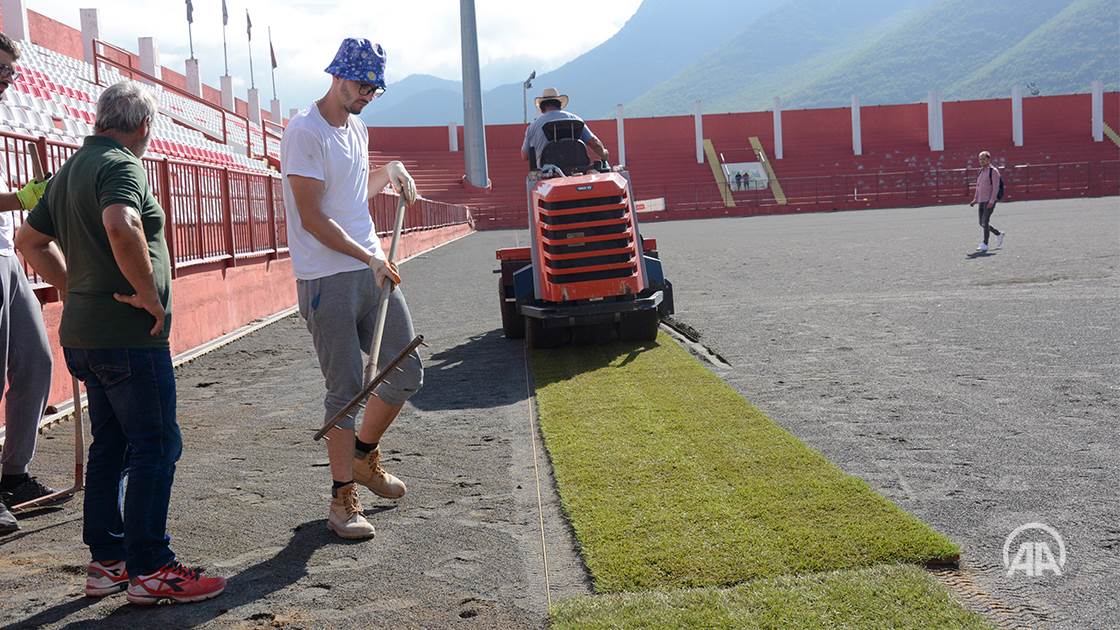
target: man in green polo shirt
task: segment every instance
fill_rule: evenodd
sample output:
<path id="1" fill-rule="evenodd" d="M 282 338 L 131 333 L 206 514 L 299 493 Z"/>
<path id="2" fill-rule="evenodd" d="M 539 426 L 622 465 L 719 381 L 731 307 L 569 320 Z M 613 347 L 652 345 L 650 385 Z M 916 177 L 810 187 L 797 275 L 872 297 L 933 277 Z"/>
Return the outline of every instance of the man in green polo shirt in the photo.
<path id="1" fill-rule="evenodd" d="M 158 109 L 155 99 L 134 82 L 121 82 L 106 89 L 98 100 L 95 133 L 60 169 L 18 233 L 16 246 L 40 275 L 66 295 L 59 335 L 68 369 L 87 386 L 93 439 L 87 467 L 83 538 L 91 553 L 85 592 L 97 597 L 127 589 L 128 600 L 137 604 L 196 601 L 219 595 L 225 587 L 225 578 L 203 577 L 200 571 L 182 566 L 170 549 L 166 521 L 173 478 L 182 443 L 176 417 L 174 376 L 169 345 L 171 293 L 170 257 L 164 238 L 164 211 L 153 197 L 141 162 Z M 129 475 L 122 519 L 117 499 L 125 470 Z"/>

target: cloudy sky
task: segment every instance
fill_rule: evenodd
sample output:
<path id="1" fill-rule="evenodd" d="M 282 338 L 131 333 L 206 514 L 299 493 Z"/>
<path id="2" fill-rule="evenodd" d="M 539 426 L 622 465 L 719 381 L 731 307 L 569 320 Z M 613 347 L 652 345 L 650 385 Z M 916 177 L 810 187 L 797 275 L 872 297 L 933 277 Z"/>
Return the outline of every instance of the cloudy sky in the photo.
<path id="1" fill-rule="evenodd" d="M 257 86 L 261 91 L 262 107 L 272 96 L 267 36 L 270 25 L 278 60 L 277 91 L 285 109 L 305 106 L 328 86 L 324 71 L 343 37 L 361 36 L 382 44 L 388 55 L 387 74 L 390 85 L 410 74 L 421 73 L 461 80 L 458 0 L 408 0 L 392 2 L 385 0 L 227 0 L 229 23 L 227 31 L 230 71 L 235 78 L 235 90 L 242 99 L 249 82 L 249 50 L 246 38 L 246 9 L 253 20 L 253 61 Z M 519 80 L 531 70 L 552 70 L 609 38 L 631 17 L 642 0 L 567 0 L 547 8 L 544 13 L 529 10 L 533 3 L 511 0 L 476 0 L 482 79 L 486 87 Z M 189 55 L 185 0 L 25 0 L 28 9 L 80 29 L 79 7 L 98 7 L 102 39 L 135 52 L 138 36 L 156 37 L 163 65 L 181 72 Z M 193 40 L 204 82 L 216 86 L 223 71 L 221 0 L 194 0 Z M 579 16 L 577 28 L 568 27 L 562 36 L 545 28 L 547 22 L 574 24 L 577 20 L 558 19 L 561 8 L 566 14 Z"/>

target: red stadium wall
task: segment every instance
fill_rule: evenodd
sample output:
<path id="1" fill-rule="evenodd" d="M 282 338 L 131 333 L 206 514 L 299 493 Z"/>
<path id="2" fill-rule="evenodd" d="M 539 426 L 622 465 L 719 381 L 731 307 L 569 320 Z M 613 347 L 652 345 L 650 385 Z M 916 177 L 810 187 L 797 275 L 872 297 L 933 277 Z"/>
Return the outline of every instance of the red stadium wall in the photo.
<path id="1" fill-rule="evenodd" d="M 783 111 L 783 160 L 775 156 L 772 112 L 709 114 L 703 116 L 703 133 L 725 162 L 754 161 L 749 138 L 759 137 L 790 203 L 780 205 L 769 191 L 734 191 L 735 208 L 726 207 L 709 165 L 695 162 L 694 119 L 691 115 L 625 119 L 627 165 L 637 199 L 664 197 L 670 209 L 650 215 L 647 220 L 954 203 L 970 195 L 978 151 L 990 149 L 998 166 L 1015 165 L 1005 176 L 1014 186 L 1007 200 L 1112 195 L 1120 193 L 1120 152 L 1112 141 L 1092 142 L 1090 133 L 1091 96 L 1087 93 L 1024 98 L 1024 147 L 1012 146 L 1011 99 L 989 99 L 943 103 L 945 151 L 929 151 L 926 103 L 868 106 L 861 107 L 862 156 L 853 155 L 851 111 L 848 107 Z M 487 125 L 486 136 L 491 190 L 477 191 L 459 183 L 463 170 L 463 152 L 449 153 L 446 127 L 370 128 L 374 161 L 401 159 L 420 172 L 417 178 L 421 190 L 434 189 L 435 199 L 474 206 L 479 229 L 525 227 L 524 180 L 527 165 L 518 157 L 525 125 Z M 587 121 L 616 159 L 618 155 L 615 119 Z M 1105 93 L 1105 120 L 1114 129 L 1120 130 L 1120 92 Z"/>
<path id="2" fill-rule="evenodd" d="M 173 354 L 180 354 L 240 328 L 248 323 L 282 311 L 296 304 L 295 282 L 289 258 L 240 263 L 232 268 L 215 265 L 205 269 L 197 268 L 173 280 L 173 318 L 171 344 Z M 54 359 L 50 404 L 60 404 L 71 399 L 70 379 L 58 340 L 57 333 L 63 305 L 57 301 L 44 304 L 43 314 Z M 402 259 L 420 254 L 441 244 L 469 234 L 472 226 L 462 224 L 404 234 L 398 246 L 398 256 Z M 388 237 L 382 237 L 382 243 L 387 252 L 390 243 Z M 0 407 L 0 426 L 4 425 L 4 412 Z"/>
<path id="3" fill-rule="evenodd" d="M 80 60 L 84 60 L 81 31 L 41 14 L 28 10 L 28 23 L 33 43 Z M 163 80 L 181 89 L 186 89 L 186 78 L 184 74 L 163 66 L 162 71 Z M 218 106 L 221 105 L 221 90 L 205 84 L 201 87 L 203 100 Z M 235 98 L 237 112 L 243 116 L 247 115 L 248 106 L 245 100 Z M 129 53 L 132 63 L 139 68 L 139 55 Z M 3 14 L 0 10 L 0 23 L 3 23 Z"/>
<path id="4" fill-rule="evenodd" d="M 84 59 L 81 32 L 45 16 L 28 10 L 28 23 L 33 43 L 79 59 Z"/>

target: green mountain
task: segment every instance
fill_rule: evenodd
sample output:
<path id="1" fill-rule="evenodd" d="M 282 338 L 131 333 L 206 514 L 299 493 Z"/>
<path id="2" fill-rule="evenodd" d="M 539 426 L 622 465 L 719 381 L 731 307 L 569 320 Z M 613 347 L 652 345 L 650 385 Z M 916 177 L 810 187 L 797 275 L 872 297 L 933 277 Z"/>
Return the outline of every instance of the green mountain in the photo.
<path id="1" fill-rule="evenodd" d="M 953 98 L 1006 97 L 1012 84 L 1033 85 L 1043 94 L 1086 92 L 1092 80 L 1102 80 L 1110 90 L 1120 89 L 1120 7 L 1115 0 L 1076 0 L 1056 16 L 982 67 L 946 88 L 946 95 Z"/>
<path id="2" fill-rule="evenodd" d="M 789 0 L 744 28 L 738 36 L 667 81 L 627 103 L 628 114 L 650 116 L 688 113 L 694 100 L 703 99 L 706 112 L 751 111 L 771 108 L 774 96 L 781 96 L 786 108 L 845 106 L 856 93 L 866 105 L 922 101 L 930 89 L 940 89 L 947 100 L 1009 96 L 1012 84 L 1035 86 L 1042 94 L 1085 92 L 1093 80 L 1104 80 L 1107 89 L 1120 89 L 1120 1 L 1107 0 L 935 0 L 842 2 L 826 0 Z"/>
<path id="3" fill-rule="evenodd" d="M 862 0 L 858 11 L 853 9 L 853 3 L 839 0 L 797 0 L 786 2 L 747 25 L 738 35 L 722 47 L 660 85 L 627 104 L 627 115 L 644 116 L 689 111 L 696 100 L 703 100 L 705 111 L 750 111 L 770 108 L 774 95 L 786 95 L 792 86 L 803 85 L 820 78 L 820 70 L 829 66 L 836 59 L 857 52 L 869 41 L 896 27 L 916 12 L 933 4 L 934 0 Z"/>
<path id="4" fill-rule="evenodd" d="M 810 107 L 835 105 L 848 102 L 852 93 L 858 93 L 863 103 L 874 104 L 920 101 L 932 88 L 942 90 L 977 71 L 1055 17 L 1069 4 L 1068 0 L 943 0 L 831 68 L 826 76 L 808 85 L 781 95 L 797 106 Z M 958 94 L 962 99 L 972 95 Z M 1009 83 L 1003 91 L 1009 93 Z"/>

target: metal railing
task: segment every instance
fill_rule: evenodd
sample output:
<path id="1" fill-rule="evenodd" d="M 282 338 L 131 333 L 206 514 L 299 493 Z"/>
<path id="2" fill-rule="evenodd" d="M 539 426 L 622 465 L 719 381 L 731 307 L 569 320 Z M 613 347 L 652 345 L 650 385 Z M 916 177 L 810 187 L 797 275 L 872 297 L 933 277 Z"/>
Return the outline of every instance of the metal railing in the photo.
<path id="1" fill-rule="evenodd" d="M 270 122 L 259 126 L 256 136 L 248 118 L 215 105 L 163 80 L 150 75 L 132 64 L 132 56 L 128 51 L 99 40 L 94 40 L 94 58 L 93 62 L 94 82 L 98 85 L 102 85 L 101 63 L 106 64 L 126 73 L 127 78 L 137 80 L 138 75 L 142 81 L 158 85 L 169 92 L 217 113 L 220 118 L 220 128 L 221 138 L 211 133 L 218 130 L 201 128 L 197 120 L 183 120 L 178 115 L 174 119 L 198 131 L 211 140 L 233 146 L 233 142 L 240 143 L 242 138 L 241 131 L 244 130 L 244 142 L 246 155 L 252 158 L 271 156 L 278 159 L 280 140 L 283 130 L 283 125 Z M 119 61 L 108 56 L 107 51 L 123 57 L 124 61 Z M 279 133 L 269 130 L 268 125 L 279 130 Z"/>
<path id="2" fill-rule="evenodd" d="M 951 203 L 967 203 L 973 197 L 978 168 L 891 171 L 787 177 L 777 173 L 789 206 L 808 211 L 827 209 L 884 208 Z M 1120 195 L 1120 160 L 1096 161 L 1009 165 L 1001 170 L 1005 186 L 1005 201 L 1085 196 Z M 684 212 L 725 209 L 719 187 L 712 181 L 701 183 L 635 185 L 636 197 L 643 198 L 665 197 L 668 210 Z M 735 214 L 750 214 L 752 208 L 768 208 L 779 205 L 768 188 L 738 190 L 731 184 L 728 189 L 737 206 L 728 211 Z"/>
<path id="3" fill-rule="evenodd" d="M 162 158 L 142 158 L 152 192 L 166 213 L 165 234 L 170 252 L 173 277 L 214 266 L 235 266 L 245 259 L 286 257 L 288 250 L 286 216 L 280 175 L 274 173 L 254 172 Z M 0 131 L 0 161 L 7 176 L 7 184 L 14 190 L 33 177 L 31 153 L 37 152 L 46 171 L 57 172 L 78 147 L 72 145 Z M 412 232 L 461 224 L 474 224 L 469 209 L 462 206 L 422 199 L 408 209 L 404 232 Z M 387 228 L 378 235 L 388 235 L 393 224 L 397 195 L 380 192 L 369 203 L 375 225 Z M 48 302 L 56 297 L 35 273 L 24 265 L 34 286 Z M 17 229 L 27 212 L 15 212 Z"/>

